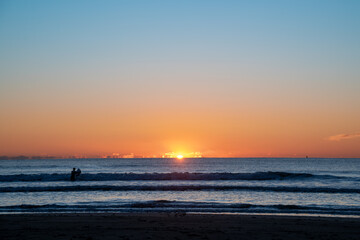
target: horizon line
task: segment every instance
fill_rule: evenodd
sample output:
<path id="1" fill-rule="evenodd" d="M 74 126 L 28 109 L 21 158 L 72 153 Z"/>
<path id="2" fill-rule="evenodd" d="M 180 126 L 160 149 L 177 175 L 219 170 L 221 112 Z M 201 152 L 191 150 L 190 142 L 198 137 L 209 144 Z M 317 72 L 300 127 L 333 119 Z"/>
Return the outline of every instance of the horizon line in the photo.
<path id="1" fill-rule="evenodd" d="M 69 156 L 65 157 L 59 156 L 27 156 L 23 155 L 13 156 L 6 156 L 2 155 L 1 157 L 0 155 L 0 160 L 51 160 L 74 159 L 178 159 L 175 157 L 94 157 L 86 157 L 80 156 L 82 157 Z M 304 155 L 306 156 L 261 156 L 255 157 L 257 156 L 249 157 L 210 157 L 212 156 L 204 157 L 185 157 L 182 159 L 267 159 L 274 158 L 283 159 L 287 158 L 294 159 L 323 159 L 330 158 L 334 159 L 339 158 L 360 158 L 360 156 L 350 156 L 344 157 L 346 156 L 330 157 L 321 157 L 317 156 L 313 157 L 308 156 Z"/>

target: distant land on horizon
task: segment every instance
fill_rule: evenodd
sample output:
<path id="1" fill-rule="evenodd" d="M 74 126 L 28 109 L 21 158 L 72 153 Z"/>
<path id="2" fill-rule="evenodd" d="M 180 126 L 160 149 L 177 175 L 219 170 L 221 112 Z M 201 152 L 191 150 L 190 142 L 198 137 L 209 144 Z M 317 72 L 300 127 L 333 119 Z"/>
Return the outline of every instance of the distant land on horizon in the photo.
<path id="1" fill-rule="evenodd" d="M 63 159 L 101 159 L 99 158 L 106 159 L 157 159 L 161 158 L 168 159 L 176 159 L 176 157 L 144 157 L 140 156 L 128 157 L 115 157 L 108 155 L 110 156 L 30 156 L 21 155 L 17 156 L 0 156 L 0 160 L 30 160 Z M 200 157 L 187 157 L 184 159 L 199 159 L 210 158 L 219 159 L 217 158 L 224 159 L 232 159 L 236 158 L 243 159 L 251 159 L 270 158 L 268 159 L 275 158 L 287 158 L 292 159 L 290 158 L 297 159 L 314 159 L 337 158 L 341 159 L 346 158 L 353 159 L 360 158 L 360 157 L 309 157 L 305 155 L 306 156 L 292 156 L 287 157 L 281 156 L 282 157 L 274 156 L 269 156 L 247 157 L 213 157 L 209 156 L 209 157 L 204 156 Z"/>

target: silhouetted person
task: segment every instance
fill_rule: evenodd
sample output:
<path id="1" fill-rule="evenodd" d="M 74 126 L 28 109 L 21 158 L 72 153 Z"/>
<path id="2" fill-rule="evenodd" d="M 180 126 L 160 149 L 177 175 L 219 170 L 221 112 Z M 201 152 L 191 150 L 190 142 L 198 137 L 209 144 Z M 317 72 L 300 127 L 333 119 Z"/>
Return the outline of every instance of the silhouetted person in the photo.
<path id="1" fill-rule="evenodd" d="M 81 172 L 82 171 L 78 168 L 76 171 L 76 177 L 80 176 Z"/>
<path id="2" fill-rule="evenodd" d="M 70 180 L 73 181 L 75 181 L 76 172 L 74 167 L 73 170 L 71 172 L 71 176 Z"/>

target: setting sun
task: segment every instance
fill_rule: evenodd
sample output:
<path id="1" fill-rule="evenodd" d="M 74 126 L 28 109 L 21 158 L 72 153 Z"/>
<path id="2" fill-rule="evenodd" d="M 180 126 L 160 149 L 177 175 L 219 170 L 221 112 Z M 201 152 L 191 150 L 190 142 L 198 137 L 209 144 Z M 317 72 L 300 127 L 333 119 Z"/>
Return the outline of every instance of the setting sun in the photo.
<path id="1" fill-rule="evenodd" d="M 183 155 L 177 155 L 177 159 L 183 159 Z"/>

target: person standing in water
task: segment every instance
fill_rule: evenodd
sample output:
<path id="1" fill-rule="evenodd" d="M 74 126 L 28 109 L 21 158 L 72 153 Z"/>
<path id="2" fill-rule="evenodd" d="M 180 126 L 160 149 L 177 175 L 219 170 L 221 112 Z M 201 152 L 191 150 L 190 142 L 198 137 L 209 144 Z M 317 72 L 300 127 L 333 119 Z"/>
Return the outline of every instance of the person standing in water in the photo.
<path id="1" fill-rule="evenodd" d="M 71 170 L 71 175 L 70 179 L 71 181 L 75 181 L 76 172 L 74 167 L 72 171 Z"/>

